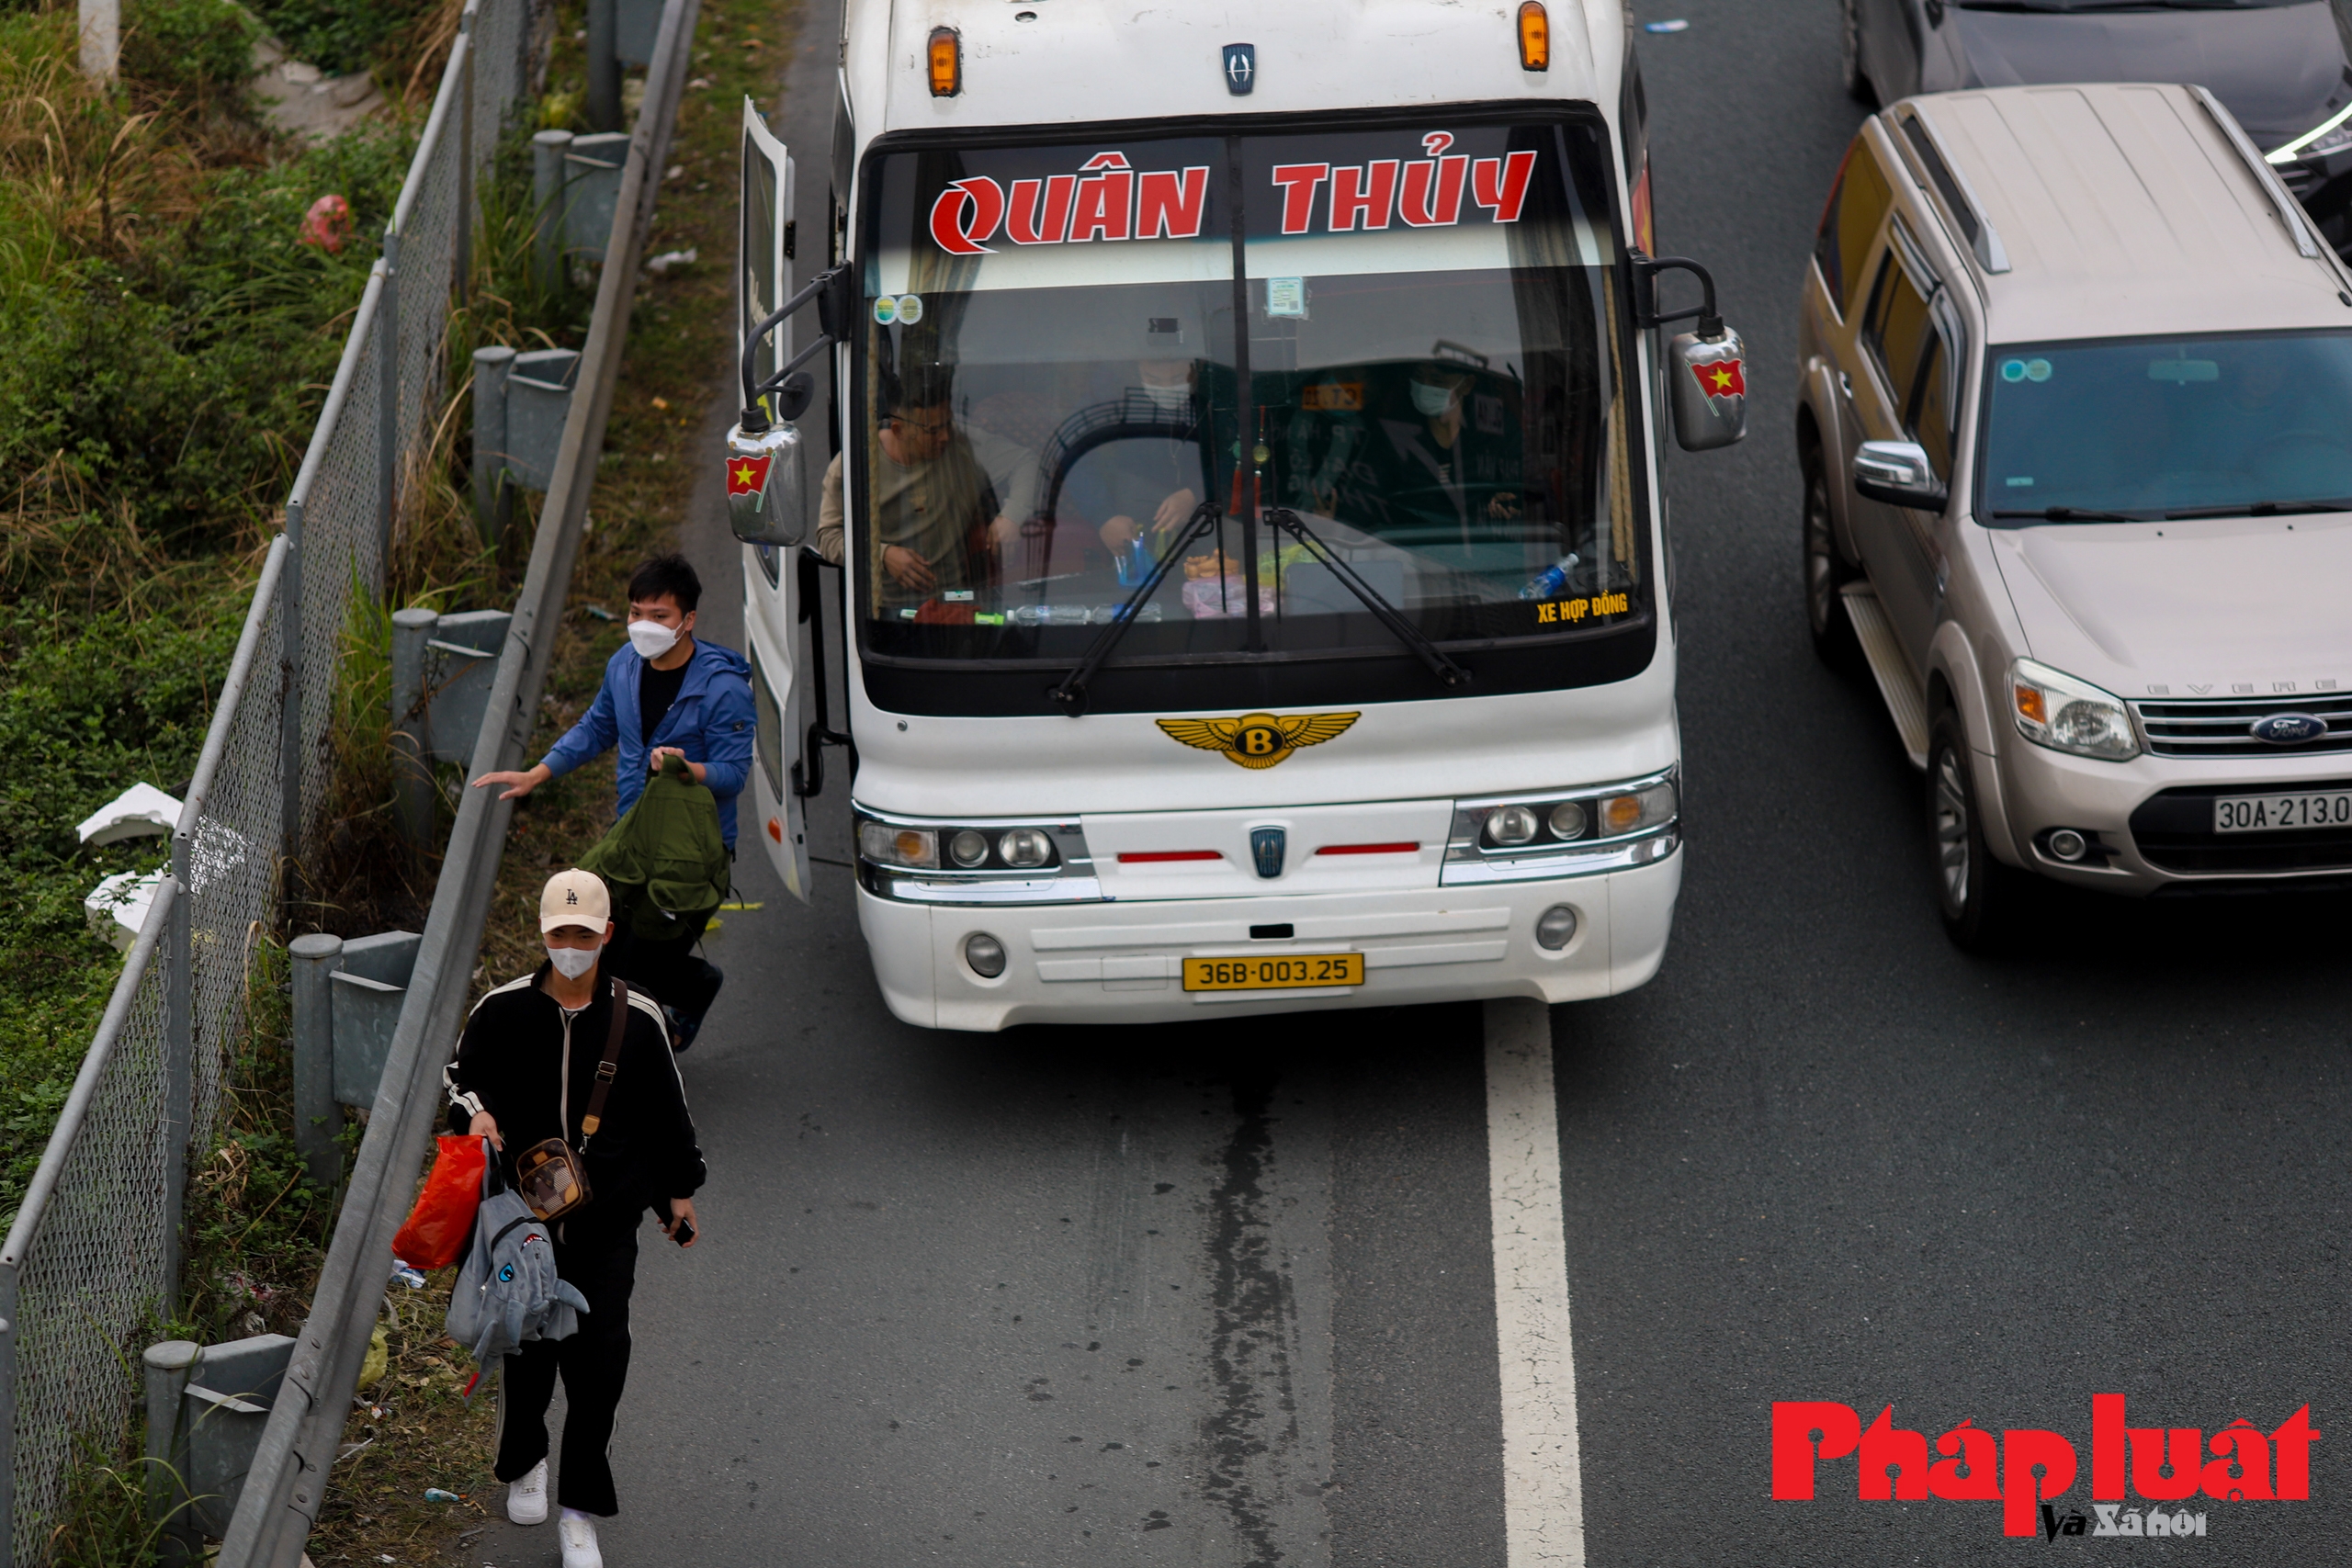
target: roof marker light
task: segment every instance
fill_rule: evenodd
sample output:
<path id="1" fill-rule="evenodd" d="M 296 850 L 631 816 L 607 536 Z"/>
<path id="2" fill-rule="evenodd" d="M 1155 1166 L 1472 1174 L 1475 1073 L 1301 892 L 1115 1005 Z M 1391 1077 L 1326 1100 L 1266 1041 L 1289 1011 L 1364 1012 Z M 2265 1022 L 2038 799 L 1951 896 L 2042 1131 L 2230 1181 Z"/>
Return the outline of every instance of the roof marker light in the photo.
<path id="1" fill-rule="evenodd" d="M 1532 72 L 1548 72 L 1549 55 L 1549 34 L 1547 11 L 1541 0 L 1523 0 L 1518 10 L 1518 30 L 1520 61 L 1522 70 Z"/>
<path id="2" fill-rule="evenodd" d="M 933 28 L 929 36 L 927 53 L 930 92 L 935 97 L 951 97 L 960 94 L 960 36 L 956 28 L 945 27 Z"/>

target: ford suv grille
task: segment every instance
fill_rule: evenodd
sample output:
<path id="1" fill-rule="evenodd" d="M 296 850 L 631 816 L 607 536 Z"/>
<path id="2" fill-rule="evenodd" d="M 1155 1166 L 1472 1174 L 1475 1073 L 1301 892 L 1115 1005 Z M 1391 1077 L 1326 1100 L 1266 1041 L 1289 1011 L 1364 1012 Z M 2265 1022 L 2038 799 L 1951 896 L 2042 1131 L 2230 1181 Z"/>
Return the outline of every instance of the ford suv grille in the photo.
<path id="1" fill-rule="evenodd" d="M 2267 697 L 2192 701 L 2140 700 L 2132 704 L 2152 753 L 2173 756 L 2223 757 L 2272 756 L 2352 750 L 2352 692 L 2304 694 L 2279 694 Z M 2325 721 L 2325 734 L 2298 744 L 2280 744 L 2258 739 L 2251 730 L 2256 722 L 2282 713 L 2302 715 Z"/>

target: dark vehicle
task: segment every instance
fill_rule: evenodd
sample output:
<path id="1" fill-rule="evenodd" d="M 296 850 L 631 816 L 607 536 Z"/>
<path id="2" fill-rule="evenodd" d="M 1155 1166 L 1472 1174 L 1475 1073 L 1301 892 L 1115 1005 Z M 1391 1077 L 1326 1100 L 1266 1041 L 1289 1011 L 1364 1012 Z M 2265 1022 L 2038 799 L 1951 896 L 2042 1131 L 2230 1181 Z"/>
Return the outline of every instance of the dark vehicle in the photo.
<path id="1" fill-rule="evenodd" d="M 1842 71 L 1849 90 L 1864 102 L 1890 103 L 1915 94 L 1981 87 L 2081 82 L 2188 83 L 2205 86 L 2228 107 L 2338 253 L 2352 257 L 2352 0 L 1843 0 Z"/>

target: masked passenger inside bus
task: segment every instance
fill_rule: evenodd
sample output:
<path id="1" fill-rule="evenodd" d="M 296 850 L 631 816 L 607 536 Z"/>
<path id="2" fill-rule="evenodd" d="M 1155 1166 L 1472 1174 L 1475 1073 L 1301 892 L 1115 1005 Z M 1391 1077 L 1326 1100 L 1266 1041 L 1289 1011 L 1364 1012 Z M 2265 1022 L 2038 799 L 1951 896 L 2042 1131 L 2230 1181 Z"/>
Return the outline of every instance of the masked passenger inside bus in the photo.
<path id="1" fill-rule="evenodd" d="M 1035 507 L 1036 459 L 1029 449 L 955 418 L 953 366 L 918 363 L 884 378 L 882 412 L 869 447 L 866 478 L 872 523 L 868 551 L 877 605 L 919 606 L 947 593 L 971 591 L 992 575 L 992 558 L 1019 536 L 1019 521 Z M 842 456 L 835 456 L 824 477 L 818 538 L 818 552 L 831 564 L 842 563 L 845 524 Z"/>
<path id="2" fill-rule="evenodd" d="M 1164 426 L 1163 434 L 1134 436 L 1106 444 L 1073 467 L 1067 491 L 1080 515 L 1103 518 L 1097 533 L 1116 561 L 1129 561 L 1137 540 L 1155 557 L 1199 503 L 1204 485 L 1196 360 L 1143 360 L 1135 367 L 1141 398 L 1131 399 L 1138 424 Z M 1132 572 L 1123 565 L 1123 580 Z"/>
<path id="3" fill-rule="evenodd" d="M 1414 367 L 1405 386 L 1410 410 L 1385 407 L 1362 443 L 1362 461 L 1351 467 L 1334 499 L 1344 514 L 1359 518 L 1392 542 L 1417 541 L 1425 548 L 1456 544 L 1464 553 L 1493 532 L 1489 525 L 1512 521 L 1520 515 L 1517 410 L 1506 410 L 1505 389 L 1486 387 L 1478 367 L 1452 358 L 1432 358 Z"/>

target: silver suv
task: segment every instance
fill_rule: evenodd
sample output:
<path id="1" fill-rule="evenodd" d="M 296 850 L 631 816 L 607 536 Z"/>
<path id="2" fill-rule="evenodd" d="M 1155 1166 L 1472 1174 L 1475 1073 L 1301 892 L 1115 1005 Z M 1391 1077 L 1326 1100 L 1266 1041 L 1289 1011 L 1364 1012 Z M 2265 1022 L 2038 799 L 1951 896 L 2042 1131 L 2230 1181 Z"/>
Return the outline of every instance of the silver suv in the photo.
<path id="1" fill-rule="evenodd" d="M 1948 931 L 1964 947 L 1990 942 L 2017 901 L 2019 870 L 2124 894 L 2352 881 L 2352 279 L 2220 103 L 2197 86 L 2078 85 L 1929 95 L 1899 102 L 1865 122 L 1845 158 L 1824 215 L 1801 307 L 1798 441 L 1804 482 L 1804 567 L 1811 635 L 1826 660 L 1868 664 L 1915 766 L 1924 771 L 1937 881 Z"/>

